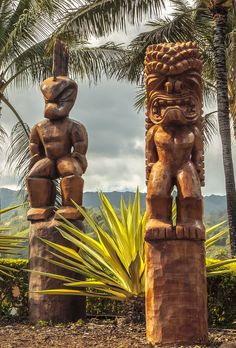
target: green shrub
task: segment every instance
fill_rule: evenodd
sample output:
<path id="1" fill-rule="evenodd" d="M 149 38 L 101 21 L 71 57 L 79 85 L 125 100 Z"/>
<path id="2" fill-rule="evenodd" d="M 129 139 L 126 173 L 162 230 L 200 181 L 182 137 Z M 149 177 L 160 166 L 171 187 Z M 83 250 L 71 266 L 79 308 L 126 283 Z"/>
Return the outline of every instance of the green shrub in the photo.
<path id="1" fill-rule="evenodd" d="M 227 325 L 232 323 L 236 321 L 236 275 L 227 274 L 225 275 L 208 278 L 208 293 L 209 323 L 213 326 L 218 326 Z"/>
<path id="2" fill-rule="evenodd" d="M 0 259 L 0 266 L 3 266 L 15 269 L 18 271 L 8 271 L 8 275 L 1 274 L 0 285 L 0 316 L 1 320 L 5 320 L 15 315 L 17 318 L 24 319 L 28 316 L 28 300 L 27 296 L 28 286 L 28 273 L 22 270 L 27 267 L 28 260 L 12 259 Z"/>
<path id="3" fill-rule="evenodd" d="M 26 260 L 18 260 L 0 259 L 0 264 L 8 266 L 19 270 L 19 272 L 13 272 L 10 274 L 14 277 L 4 276 L 4 280 L 0 281 L 0 317 L 2 321 L 13 316 L 21 320 L 27 318 L 28 312 L 28 303 L 27 299 L 28 283 L 28 273 L 22 270 L 27 267 L 28 261 Z M 211 326 L 224 326 L 230 324 L 236 320 L 236 276 L 228 274 L 224 275 L 220 275 L 208 278 L 208 308 L 209 322 Z M 87 314 L 95 316 L 120 316 L 124 311 L 125 303 L 118 301 L 101 298 L 87 298 Z M 13 296 L 17 294 L 20 296 Z"/>

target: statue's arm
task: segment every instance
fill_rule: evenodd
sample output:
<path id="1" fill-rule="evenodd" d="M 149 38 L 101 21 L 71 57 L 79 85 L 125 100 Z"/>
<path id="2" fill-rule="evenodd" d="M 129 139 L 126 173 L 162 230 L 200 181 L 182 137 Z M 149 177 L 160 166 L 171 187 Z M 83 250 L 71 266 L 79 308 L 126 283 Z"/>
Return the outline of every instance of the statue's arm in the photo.
<path id="1" fill-rule="evenodd" d="M 40 151 L 40 147 L 42 146 L 40 138 L 38 133 L 37 126 L 37 125 L 32 128 L 30 136 L 29 147 L 31 155 L 32 159 L 31 157 L 29 168 L 31 169 L 35 163 L 41 159 L 42 157 L 42 155 Z"/>
<path id="2" fill-rule="evenodd" d="M 76 122 L 76 123 L 73 124 L 72 129 L 72 142 L 74 150 L 72 154 L 72 157 L 77 158 L 81 165 L 83 172 L 85 172 L 87 168 L 87 163 L 86 154 L 88 146 L 88 137 L 87 132 L 85 128 L 82 124 Z"/>
<path id="3" fill-rule="evenodd" d="M 153 166 L 158 160 L 158 156 L 156 146 L 154 141 L 154 137 L 157 129 L 157 126 L 153 126 L 153 127 L 149 129 L 146 135 L 146 181 L 148 182 L 151 170 Z"/>
<path id="4" fill-rule="evenodd" d="M 198 173 L 201 184 L 201 186 L 204 186 L 205 184 L 205 180 L 204 161 L 204 148 L 203 137 L 201 131 L 200 132 L 199 128 L 195 127 L 194 129 L 195 141 L 192 153 L 192 157 L 191 159 L 194 164 L 196 169 Z"/>

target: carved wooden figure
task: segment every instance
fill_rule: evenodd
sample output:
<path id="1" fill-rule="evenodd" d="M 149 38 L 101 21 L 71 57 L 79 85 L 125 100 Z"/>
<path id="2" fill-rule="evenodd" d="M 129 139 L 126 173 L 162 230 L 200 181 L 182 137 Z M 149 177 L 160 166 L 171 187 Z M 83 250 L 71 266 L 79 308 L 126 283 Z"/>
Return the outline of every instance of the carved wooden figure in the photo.
<path id="1" fill-rule="evenodd" d="M 30 149 L 32 156 L 30 164 L 30 171 L 27 178 L 27 186 L 31 208 L 28 212 L 28 220 L 41 220 L 46 219 L 53 214 L 55 198 L 55 185 L 53 180 L 61 177 L 62 206 L 56 212 L 68 219 L 75 220 L 80 218 L 79 213 L 70 200 L 73 200 L 80 205 L 82 204 L 83 184 L 82 174 L 84 173 L 87 167 L 86 154 L 88 142 L 86 129 L 82 124 L 68 118 L 69 113 L 73 106 L 77 95 L 77 85 L 74 81 L 67 77 L 67 67 L 68 55 L 67 48 L 63 46 L 58 40 L 54 49 L 54 76 L 47 79 L 42 83 L 41 88 L 45 101 L 44 120 L 36 124 L 32 129 L 30 139 Z"/>
<path id="2" fill-rule="evenodd" d="M 40 238 L 68 247 L 73 248 L 69 241 L 65 240 L 57 229 L 59 223 L 60 215 L 70 220 L 82 231 L 83 227 L 81 216 L 73 205 L 71 199 L 80 205 L 82 204 L 83 186 L 82 175 L 87 167 L 86 155 L 87 147 L 87 134 L 83 125 L 68 118 L 69 113 L 73 106 L 77 95 L 77 84 L 67 76 L 68 68 L 68 49 L 59 39 L 54 46 L 54 56 L 53 77 L 48 78 L 42 83 L 41 88 L 45 101 L 45 120 L 38 123 L 33 127 L 30 138 L 30 149 L 32 156 L 30 164 L 30 169 L 27 179 L 27 187 L 31 207 L 28 212 L 28 218 L 31 222 L 29 244 L 29 264 L 31 270 L 62 275 L 66 277 L 75 278 L 74 272 L 60 267 L 54 261 L 58 261 L 46 245 L 42 242 Z M 85 317 L 85 297 L 50 295 L 36 293 L 39 291 L 59 288 L 63 288 L 63 281 L 46 277 L 32 271 L 29 276 L 29 320 L 33 323 L 43 320 L 50 322 L 71 322 Z M 54 180 L 61 177 L 62 206 L 54 214 L 55 190 Z"/>
<path id="3" fill-rule="evenodd" d="M 203 205 L 201 191 L 201 187 L 204 183 L 204 162 L 202 128 L 202 82 L 201 78 L 202 62 L 197 45 L 191 41 L 187 43 L 171 43 L 152 45 L 147 48 L 145 62 L 146 104 L 147 108 L 146 129 L 147 208 L 147 222 L 145 235 L 147 264 L 146 283 L 147 337 L 151 343 L 166 344 L 204 342 L 207 336 L 206 279 L 205 275 L 204 250 L 205 229 L 203 222 Z M 172 194 L 173 187 L 177 187 L 177 217 L 176 226 L 173 226 L 172 215 Z"/>

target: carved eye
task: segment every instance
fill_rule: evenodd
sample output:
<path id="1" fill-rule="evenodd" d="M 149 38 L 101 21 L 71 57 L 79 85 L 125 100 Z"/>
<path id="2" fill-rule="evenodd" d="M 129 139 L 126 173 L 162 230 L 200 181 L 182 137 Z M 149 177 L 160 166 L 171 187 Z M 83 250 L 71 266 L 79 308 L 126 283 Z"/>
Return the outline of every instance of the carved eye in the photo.
<path id="1" fill-rule="evenodd" d="M 67 89 L 63 91 L 57 99 L 61 101 L 65 101 L 70 100 L 70 97 L 75 93 L 75 89 L 73 88 L 67 88 Z"/>
<path id="2" fill-rule="evenodd" d="M 183 82 L 179 80 L 175 81 L 175 91 L 178 93 L 180 93 L 183 88 Z"/>

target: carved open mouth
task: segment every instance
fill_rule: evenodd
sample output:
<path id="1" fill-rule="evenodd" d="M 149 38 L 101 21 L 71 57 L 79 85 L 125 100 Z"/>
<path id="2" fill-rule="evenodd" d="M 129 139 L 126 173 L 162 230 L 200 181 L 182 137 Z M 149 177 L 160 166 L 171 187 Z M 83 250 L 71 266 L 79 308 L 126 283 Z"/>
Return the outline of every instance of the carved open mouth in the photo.
<path id="1" fill-rule="evenodd" d="M 186 96 L 187 95 L 180 97 L 172 97 L 160 96 L 156 97 L 152 104 L 152 111 L 153 117 L 159 120 L 160 120 L 165 116 L 167 109 L 178 107 L 178 109 L 181 109 L 186 119 L 189 120 L 195 119 L 197 116 L 197 104 L 196 100 L 192 97 L 188 95 Z"/>

